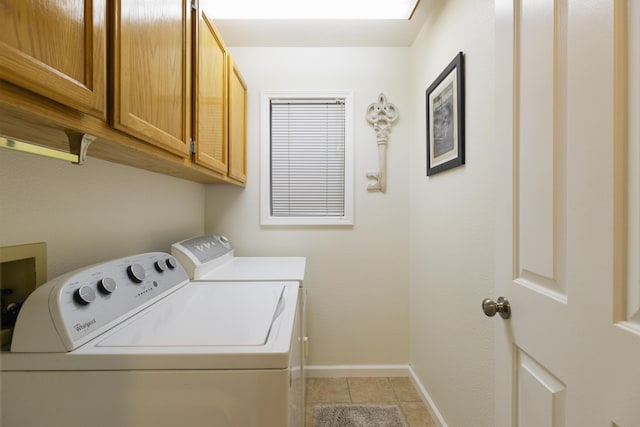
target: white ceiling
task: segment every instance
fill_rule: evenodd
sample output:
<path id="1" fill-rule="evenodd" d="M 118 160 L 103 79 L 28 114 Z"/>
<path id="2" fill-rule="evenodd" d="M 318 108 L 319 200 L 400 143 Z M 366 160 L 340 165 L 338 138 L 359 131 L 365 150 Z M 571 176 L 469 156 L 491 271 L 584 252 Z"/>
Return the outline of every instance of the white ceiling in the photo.
<path id="1" fill-rule="evenodd" d="M 214 6 L 209 10 L 214 18 L 227 19 L 406 19 L 411 15 L 419 0 L 267 0 L 235 0 L 231 1 L 217 1 Z"/>
<path id="2" fill-rule="evenodd" d="M 247 46 L 258 47 L 262 46 L 281 47 L 334 47 L 347 46 L 380 47 L 410 46 L 425 22 L 433 3 L 447 0 L 421 0 L 417 7 L 411 20 L 273 20 L 255 19 L 251 20 L 229 19 L 216 19 L 215 24 L 227 46 Z"/>

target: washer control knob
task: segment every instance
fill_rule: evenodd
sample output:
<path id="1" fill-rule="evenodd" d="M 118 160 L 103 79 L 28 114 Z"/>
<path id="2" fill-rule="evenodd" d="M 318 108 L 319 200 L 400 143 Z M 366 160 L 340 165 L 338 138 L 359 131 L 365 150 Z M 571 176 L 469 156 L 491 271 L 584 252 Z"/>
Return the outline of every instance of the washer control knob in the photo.
<path id="1" fill-rule="evenodd" d="M 114 279 L 107 277 L 104 278 L 99 280 L 98 283 L 98 290 L 104 294 L 109 294 L 113 293 L 116 289 L 117 285 Z"/>
<path id="2" fill-rule="evenodd" d="M 222 244 L 226 245 L 229 244 L 229 240 L 226 236 L 222 235 L 219 236 L 219 240 Z"/>
<path id="3" fill-rule="evenodd" d="M 96 293 L 91 287 L 87 286 L 82 286 L 74 291 L 74 300 L 78 303 L 82 305 L 87 305 L 94 301 L 96 297 Z"/>
<path id="4" fill-rule="evenodd" d="M 166 270 L 167 266 L 167 264 L 161 261 L 156 261 L 154 264 L 154 266 L 156 270 L 158 273 L 162 273 Z"/>
<path id="5" fill-rule="evenodd" d="M 176 258 L 167 258 L 166 261 L 166 265 L 172 270 L 176 268 L 177 266 L 177 261 L 174 259 Z"/>
<path id="6" fill-rule="evenodd" d="M 133 264 L 128 267 L 127 268 L 127 273 L 129 277 L 133 282 L 138 284 L 143 282 L 143 281 L 146 277 L 146 272 L 143 267 L 139 264 Z"/>

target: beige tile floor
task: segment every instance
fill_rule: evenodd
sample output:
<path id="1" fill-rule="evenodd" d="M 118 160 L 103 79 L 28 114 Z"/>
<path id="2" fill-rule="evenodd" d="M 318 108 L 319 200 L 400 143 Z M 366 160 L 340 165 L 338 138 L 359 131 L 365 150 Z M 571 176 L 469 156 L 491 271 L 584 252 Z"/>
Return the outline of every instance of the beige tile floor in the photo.
<path id="1" fill-rule="evenodd" d="M 412 382 L 408 377 L 351 377 L 347 378 L 306 378 L 306 414 L 305 427 L 313 427 L 313 407 L 318 404 L 347 403 L 362 404 L 366 403 L 375 404 L 394 404 L 399 406 L 409 427 L 423 427 L 436 425 L 423 403 Z"/>

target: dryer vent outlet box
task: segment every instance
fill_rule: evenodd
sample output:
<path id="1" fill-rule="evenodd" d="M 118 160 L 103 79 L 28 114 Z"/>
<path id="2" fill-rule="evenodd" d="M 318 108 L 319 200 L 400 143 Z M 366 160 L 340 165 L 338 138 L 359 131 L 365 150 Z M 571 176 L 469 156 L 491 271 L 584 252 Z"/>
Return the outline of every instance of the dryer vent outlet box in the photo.
<path id="1" fill-rule="evenodd" d="M 0 247 L 0 307 L 2 315 L 1 322 L 1 344 L 3 350 L 7 349 L 10 343 L 16 317 L 20 307 L 30 293 L 46 281 L 46 242 L 39 243 Z"/>

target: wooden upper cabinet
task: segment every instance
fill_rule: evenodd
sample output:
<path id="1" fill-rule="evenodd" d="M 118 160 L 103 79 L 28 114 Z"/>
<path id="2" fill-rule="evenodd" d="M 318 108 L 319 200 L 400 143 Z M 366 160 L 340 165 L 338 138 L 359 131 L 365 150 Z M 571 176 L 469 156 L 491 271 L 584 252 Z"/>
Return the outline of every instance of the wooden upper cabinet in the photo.
<path id="1" fill-rule="evenodd" d="M 106 0 L 3 0 L 0 4 L 0 21 L 3 27 L 0 33 L 0 79 L 7 81 L 75 109 L 106 120 L 106 59 L 107 53 Z"/>
<path id="2" fill-rule="evenodd" d="M 113 0 L 113 46 L 112 59 L 113 97 L 113 123 L 114 127 L 169 151 L 185 157 L 189 155 L 191 132 L 191 2 L 187 0 Z"/>
<path id="3" fill-rule="evenodd" d="M 194 159 L 196 163 L 225 175 L 228 173 L 227 122 L 227 59 L 226 48 L 220 36 L 214 26 L 209 13 L 215 6 L 215 2 L 200 0 L 198 8 L 198 24 L 196 28 L 196 46 L 194 58 L 195 79 L 194 90 L 194 114 L 195 118 L 194 135 L 196 150 Z"/>
<path id="4" fill-rule="evenodd" d="M 0 116 L 0 134 L 59 149 L 67 149 L 68 143 L 65 131 L 71 129 L 100 138 L 100 144 L 93 144 L 88 155 L 202 182 L 243 184 L 246 180 L 246 86 L 211 18 L 218 0 L 194 1 L 196 12 L 189 0 L 0 0 L 0 87 Z"/>
<path id="5" fill-rule="evenodd" d="M 229 117 L 228 124 L 229 166 L 229 177 L 242 183 L 246 182 L 246 107 L 247 87 L 245 82 L 235 64 L 230 54 L 228 57 L 229 81 L 228 88 L 229 94 L 228 105 L 229 109 L 228 113 Z"/>

